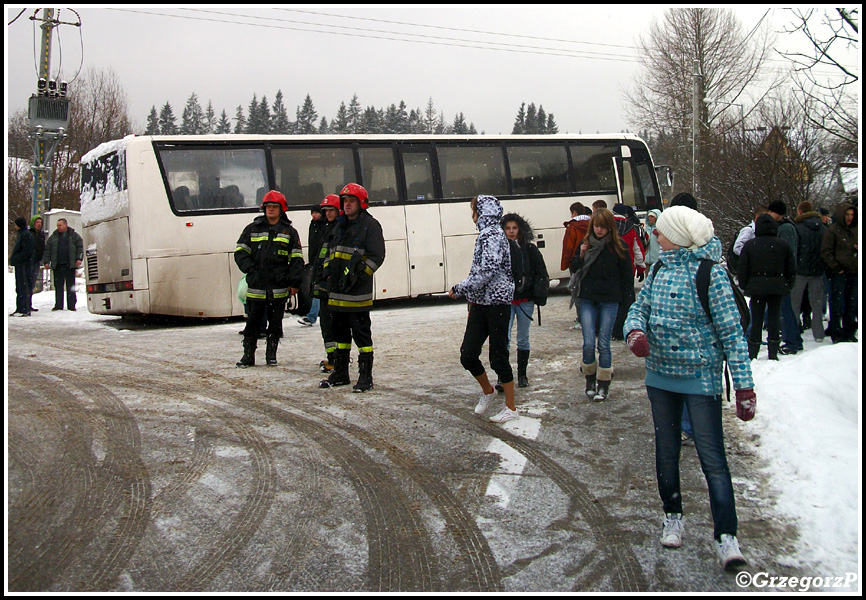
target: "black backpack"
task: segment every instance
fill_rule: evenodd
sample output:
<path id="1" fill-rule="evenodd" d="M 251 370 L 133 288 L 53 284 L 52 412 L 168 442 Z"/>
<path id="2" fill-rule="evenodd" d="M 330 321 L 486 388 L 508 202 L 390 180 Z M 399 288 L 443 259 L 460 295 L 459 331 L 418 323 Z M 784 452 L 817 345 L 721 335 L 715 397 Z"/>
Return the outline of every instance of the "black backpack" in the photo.
<path id="1" fill-rule="evenodd" d="M 728 270 L 735 273 L 738 269 L 739 254 L 738 256 L 734 251 L 734 247 L 736 242 L 736 238 L 729 246 L 726 255 L 726 262 Z"/>
<path id="2" fill-rule="evenodd" d="M 509 244 L 511 260 L 511 267 L 513 279 L 515 287 L 514 294 L 514 298 L 521 298 L 526 294 L 527 286 L 531 284 L 528 275 L 529 270 L 528 265 L 524 265 L 524 256 L 522 251 L 517 242 L 509 239 Z"/>
<path id="3" fill-rule="evenodd" d="M 712 267 L 716 264 L 721 264 L 709 259 L 702 259 L 696 277 L 696 287 L 700 303 L 706 315 L 712 320 L 709 304 L 708 292 Z M 732 289 L 733 296 L 740 316 L 740 323 L 742 327 L 744 336 L 748 330 L 750 322 L 750 311 L 748 303 L 743 293 L 737 285 L 730 271 L 722 264 Z M 731 385 L 727 365 L 727 357 L 725 357 L 725 375 L 727 386 L 727 396 L 729 402 Z M 662 265 L 661 261 L 657 261 L 653 267 L 653 279 Z"/>

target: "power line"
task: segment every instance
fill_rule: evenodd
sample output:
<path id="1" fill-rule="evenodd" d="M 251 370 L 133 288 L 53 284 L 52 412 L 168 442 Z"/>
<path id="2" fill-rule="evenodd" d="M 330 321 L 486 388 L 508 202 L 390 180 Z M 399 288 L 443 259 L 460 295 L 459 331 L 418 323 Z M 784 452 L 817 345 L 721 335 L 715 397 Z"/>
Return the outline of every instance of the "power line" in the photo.
<path id="1" fill-rule="evenodd" d="M 198 16 L 181 15 L 122 8 L 113 8 L 105 7 L 106 10 L 192 20 L 213 22 L 234 25 L 244 25 L 258 27 L 316 33 L 401 42 L 419 43 L 460 48 L 469 48 L 527 54 L 535 54 L 549 56 L 559 56 L 569 58 L 584 58 L 625 62 L 636 62 L 636 59 L 618 55 L 608 55 L 583 51 L 550 48 L 532 49 L 526 46 L 519 50 L 512 47 L 500 48 L 476 44 L 503 44 L 499 42 L 489 42 L 478 40 L 471 42 L 467 40 L 456 40 L 468 43 L 450 43 L 430 40 L 398 39 L 376 35 L 370 35 L 358 33 L 349 33 L 334 31 L 326 31 L 283 25 L 230 21 Z M 259 19 L 265 19 L 265 17 L 259 17 L 227 13 L 217 13 L 230 16 Z M 394 35 L 440 38 L 433 36 L 422 36 L 416 34 L 385 32 Z M 341 27 L 329 25 L 312 24 L 319 27 Z M 284 20 L 284 22 L 295 23 L 294 21 Z M 206 12 L 199 9 L 197 12 Z"/>
<path id="2" fill-rule="evenodd" d="M 339 15 L 294 9 L 274 8 L 281 11 L 341 18 L 367 21 L 426 28 L 439 29 L 464 33 L 475 33 L 544 41 L 549 42 L 556 42 L 582 44 L 596 46 L 603 46 L 633 50 L 638 49 L 633 46 L 571 40 L 567 40 L 497 32 L 478 30 L 456 28 L 423 24 L 394 21 L 344 15 Z"/>

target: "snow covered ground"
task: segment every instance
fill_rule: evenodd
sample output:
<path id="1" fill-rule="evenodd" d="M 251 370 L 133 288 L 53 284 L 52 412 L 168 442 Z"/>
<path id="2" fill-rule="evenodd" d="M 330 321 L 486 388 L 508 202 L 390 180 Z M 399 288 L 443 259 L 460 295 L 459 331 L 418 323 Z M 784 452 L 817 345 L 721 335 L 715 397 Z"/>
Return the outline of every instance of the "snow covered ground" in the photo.
<path id="1" fill-rule="evenodd" d="M 812 568 L 817 576 L 844 577 L 849 573 L 860 574 L 861 498 L 861 408 L 862 382 L 860 366 L 862 357 L 859 344 L 831 344 L 829 338 L 819 345 L 807 331 L 804 335 L 805 351 L 795 356 L 782 356 L 779 362 L 768 361 L 765 348 L 753 366 L 758 401 L 756 419 L 747 423 L 737 421 L 743 437 L 766 463 L 765 472 L 778 497 L 775 509 L 781 518 L 797 523 L 801 536 L 794 555 L 776 557 L 780 564 Z M 31 319 L 49 319 L 60 327 L 100 327 L 117 317 L 94 316 L 87 311 L 82 279 L 78 280 L 78 312 L 52 311 L 54 291 L 43 292 L 33 297 L 33 306 L 39 310 Z M 15 310 L 14 274 L 9 273 L 6 287 L 6 315 Z M 852 586 L 843 590 L 832 586 L 822 586 L 828 591 L 860 591 L 861 585 L 858 578 Z M 732 402 L 726 409 L 735 410 Z"/>

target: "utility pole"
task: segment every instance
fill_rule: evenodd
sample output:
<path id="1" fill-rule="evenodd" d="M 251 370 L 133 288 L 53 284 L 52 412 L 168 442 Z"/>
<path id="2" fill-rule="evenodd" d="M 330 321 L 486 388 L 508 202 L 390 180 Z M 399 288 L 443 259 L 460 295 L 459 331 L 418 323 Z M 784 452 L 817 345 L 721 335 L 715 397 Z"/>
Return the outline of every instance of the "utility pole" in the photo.
<path id="1" fill-rule="evenodd" d="M 693 62 L 694 79 L 693 77 L 693 92 L 692 141 L 692 161 L 693 193 L 696 198 L 700 198 L 700 178 L 699 155 L 700 112 L 700 89 L 701 85 L 700 64 L 696 58 Z"/>
<path id="2" fill-rule="evenodd" d="M 41 23 L 42 33 L 37 92 L 29 98 L 29 119 L 30 127 L 29 136 L 33 144 L 34 158 L 32 169 L 33 177 L 32 200 L 32 215 L 41 214 L 49 208 L 52 180 L 52 169 L 51 164 L 54 152 L 61 141 L 67 137 L 66 130 L 69 120 L 69 101 L 66 97 L 67 85 L 65 81 L 58 82 L 50 78 L 52 29 L 62 23 L 55 18 L 55 9 L 45 8 L 42 14 Z M 30 20 L 39 20 L 34 13 Z"/>

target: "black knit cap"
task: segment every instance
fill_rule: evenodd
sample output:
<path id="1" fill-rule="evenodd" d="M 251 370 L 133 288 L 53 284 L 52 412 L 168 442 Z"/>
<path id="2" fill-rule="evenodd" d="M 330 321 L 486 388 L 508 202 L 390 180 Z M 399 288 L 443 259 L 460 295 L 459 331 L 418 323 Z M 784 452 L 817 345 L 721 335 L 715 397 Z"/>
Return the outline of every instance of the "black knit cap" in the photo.
<path id="1" fill-rule="evenodd" d="M 774 200 L 773 202 L 769 203 L 768 208 L 769 211 L 783 216 L 787 214 L 787 206 L 784 201 L 778 200 Z"/>
<path id="2" fill-rule="evenodd" d="M 674 197 L 671 201 L 670 206 L 685 206 L 692 209 L 697 211 L 697 202 L 695 198 L 690 193 L 686 192 L 682 192 Z"/>
<path id="3" fill-rule="evenodd" d="M 27 227 L 27 220 L 23 217 L 17 217 L 15 220 L 15 224 L 19 229 L 23 229 Z"/>

